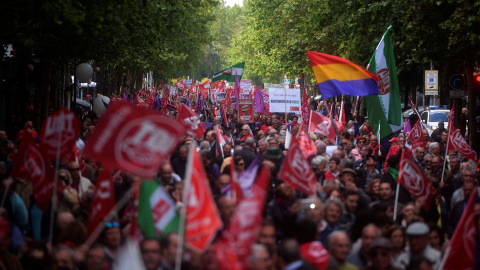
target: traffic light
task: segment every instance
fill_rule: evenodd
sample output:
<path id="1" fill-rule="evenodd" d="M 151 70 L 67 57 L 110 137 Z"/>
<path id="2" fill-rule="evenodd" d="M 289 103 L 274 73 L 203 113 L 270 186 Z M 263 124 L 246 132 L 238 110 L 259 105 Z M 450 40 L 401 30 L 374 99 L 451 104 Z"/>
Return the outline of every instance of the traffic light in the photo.
<path id="1" fill-rule="evenodd" d="M 474 78 L 474 82 L 476 85 L 480 85 L 480 68 L 476 67 L 474 67 L 473 78 L 474 76 L 473 80 Z"/>

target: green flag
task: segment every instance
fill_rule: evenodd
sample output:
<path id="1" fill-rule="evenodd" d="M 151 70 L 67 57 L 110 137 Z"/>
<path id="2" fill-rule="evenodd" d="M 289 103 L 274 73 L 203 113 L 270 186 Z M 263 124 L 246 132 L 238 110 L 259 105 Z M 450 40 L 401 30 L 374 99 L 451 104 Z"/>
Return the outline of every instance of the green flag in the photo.
<path id="1" fill-rule="evenodd" d="M 175 207 L 175 203 L 168 193 L 164 190 L 165 189 L 154 180 L 147 180 L 141 182 L 139 193 L 139 200 L 137 214 L 137 223 L 144 237 L 155 237 L 158 232 L 166 233 L 171 232 L 178 232 L 179 220 L 179 214 Z"/>
<path id="2" fill-rule="evenodd" d="M 235 82 L 235 75 L 237 75 L 240 81 L 243 74 L 243 71 L 245 63 L 246 62 L 241 62 L 234 65 L 233 66 L 226 69 L 218 72 L 213 75 L 211 81 L 213 82 L 221 80 L 225 80 L 229 82 Z"/>
<path id="3" fill-rule="evenodd" d="M 368 70 L 377 75 L 378 79 L 379 95 L 366 96 L 365 101 L 368 113 L 369 123 L 375 135 L 378 131 L 380 124 L 381 126 L 380 135 L 379 140 L 401 129 L 403 125 L 401 110 L 401 104 L 397 74 L 395 64 L 391 34 L 391 25 L 385 33 L 377 47 L 368 65 Z"/>

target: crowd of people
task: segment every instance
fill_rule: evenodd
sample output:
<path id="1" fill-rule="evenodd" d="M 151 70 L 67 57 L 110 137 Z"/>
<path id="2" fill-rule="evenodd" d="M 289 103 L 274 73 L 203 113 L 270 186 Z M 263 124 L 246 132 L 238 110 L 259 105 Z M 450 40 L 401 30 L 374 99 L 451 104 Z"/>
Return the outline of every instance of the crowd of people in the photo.
<path id="1" fill-rule="evenodd" d="M 452 150 L 445 154 L 448 131 L 441 126 L 430 135 L 427 130 L 422 131 L 428 145 L 413 149 L 404 132 L 383 140 L 372 133 L 367 120 L 360 125 L 354 118 L 350 107 L 347 111 L 346 127 L 335 142 L 319 134 L 309 134 L 316 147 L 316 154 L 309 156 L 308 160 L 317 180 L 315 196 L 308 196 L 286 184 L 284 180 L 277 177 L 288 151 L 287 133 L 297 134 L 301 124 L 295 115 L 274 114 L 266 115 L 255 114 L 254 123 L 247 123 L 229 107 L 226 112 L 227 124 L 211 105 L 203 117 L 207 128 L 202 141 L 187 135 L 166 163 L 160 164 L 156 180 L 160 183 L 175 202 L 181 202 L 190 145 L 196 143 L 219 214 L 225 229 L 236 211 L 236 199 L 224 191 L 231 181 L 231 169 L 241 176 L 258 156 L 271 170 L 271 180 L 260 231 L 247 265 L 251 269 L 438 269 L 446 246 L 455 231 L 471 193 L 480 191 L 477 164 Z M 117 213 L 115 218 L 107 222 L 96 242 L 88 246 L 84 244 L 87 237 L 86 224 L 96 182 L 102 170 L 102 163 L 84 157 L 82 162 L 62 160 L 56 171 L 63 186 L 50 206 L 55 211 L 42 211 L 34 202 L 32 185 L 29 181 L 9 177 L 17 150 L 22 136 L 39 137 L 30 120 L 12 141 L 5 131 L 0 131 L 0 175 L 1 179 L 0 238 L 0 269 L 8 270 L 25 269 L 112 269 L 120 259 L 119 254 L 122 245 L 126 240 L 134 213 L 133 199 Z M 141 257 L 146 269 L 174 269 L 179 235 L 175 233 L 159 234 L 157 238 L 143 238 L 139 243 Z M 399 166 L 402 154 L 413 160 L 428 176 L 434 187 L 434 197 L 427 212 L 423 206 L 427 201 L 422 197 L 414 199 L 402 185 L 397 186 Z M 225 269 L 229 267 L 218 264 L 211 248 L 200 254 L 186 245 L 180 269 Z M 139 179 L 118 169 L 113 172 L 116 200 L 121 200 Z M 76 144 L 80 153 L 94 130 L 98 119 L 94 114 L 78 114 L 81 125 L 81 132 Z M 226 142 L 220 146 L 215 131 L 218 125 Z M 325 114 L 326 108 L 323 102 L 313 109 Z M 475 214 L 476 229 L 480 229 L 480 215 Z M 398 210 L 393 208 L 398 186 Z M 53 235 L 49 235 L 49 226 L 54 226 Z M 216 150 L 222 146 L 223 154 Z"/>

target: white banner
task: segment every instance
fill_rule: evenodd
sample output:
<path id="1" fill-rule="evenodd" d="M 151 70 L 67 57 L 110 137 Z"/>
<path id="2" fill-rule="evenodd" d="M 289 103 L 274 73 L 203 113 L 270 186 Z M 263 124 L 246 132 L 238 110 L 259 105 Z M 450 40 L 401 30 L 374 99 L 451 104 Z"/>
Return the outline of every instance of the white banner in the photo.
<path id="1" fill-rule="evenodd" d="M 285 108 L 287 113 L 301 113 L 301 104 L 300 89 L 294 89 L 274 88 L 268 89 L 269 93 L 269 98 L 270 112 L 275 113 L 285 113 Z M 285 96 L 285 91 L 286 93 L 286 99 Z M 284 105 L 286 101 L 286 106 Z"/>
<path id="2" fill-rule="evenodd" d="M 240 98 L 244 99 L 248 99 L 249 94 L 251 89 L 251 80 L 243 80 L 243 78 L 240 82 Z"/>

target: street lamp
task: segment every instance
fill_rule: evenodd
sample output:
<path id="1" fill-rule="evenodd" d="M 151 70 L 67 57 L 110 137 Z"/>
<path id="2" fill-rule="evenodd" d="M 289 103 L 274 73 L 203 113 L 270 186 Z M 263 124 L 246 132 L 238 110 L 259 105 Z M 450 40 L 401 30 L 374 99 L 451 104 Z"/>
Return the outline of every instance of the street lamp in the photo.
<path id="1" fill-rule="evenodd" d="M 93 75 L 93 70 L 92 66 L 86 63 L 82 63 L 77 66 L 75 74 L 74 83 L 74 87 L 72 103 L 71 109 L 73 110 L 76 103 L 76 99 L 77 93 L 78 83 L 76 82 L 85 83 L 89 83 Z"/>

